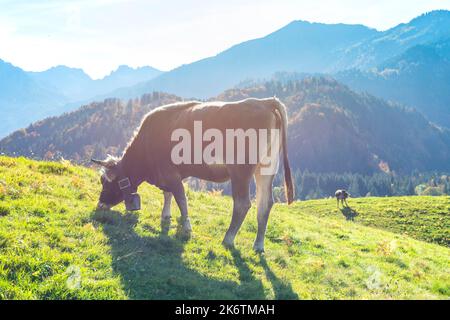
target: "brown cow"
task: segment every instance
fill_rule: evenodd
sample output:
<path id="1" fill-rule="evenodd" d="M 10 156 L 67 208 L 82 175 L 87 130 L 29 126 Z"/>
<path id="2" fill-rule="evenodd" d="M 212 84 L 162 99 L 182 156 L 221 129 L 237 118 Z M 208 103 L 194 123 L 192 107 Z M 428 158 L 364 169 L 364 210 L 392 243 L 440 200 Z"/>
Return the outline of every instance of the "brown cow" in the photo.
<path id="1" fill-rule="evenodd" d="M 279 152 L 282 152 L 284 171 L 286 197 L 288 204 L 293 201 L 294 194 L 293 185 L 287 152 L 287 116 L 285 107 L 277 98 L 259 99 L 251 99 L 235 102 L 185 102 L 159 107 L 146 115 L 136 135 L 131 141 L 120 159 L 110 157 L 104 161 L 92 160 L 106 169 L 101 179 L 103 187 L 99 200 L 98 209 L 108 209 L 124 200 L 128 210 L 140 210 L 140 200 L 136 192 L 139 185 L 144 181 L 156 186 L 164 191 L 164 205 L 161 218 L 170 220 L 170 205 L 173 194 L 181 213 L 183 230 L 187 232 L 191 231 L 186 198 L 182 181 L 189 176 L 215 182 L 223 182 L 231 180 L 233 203 L 233 212 L 231 222 L 223 241 L 225 246 L 233 246 L 235 237 L 251 205 L 249 190 L 251 179 L 255 178 L 257 189 L 257 212 L 258 230 L 253 249 L 260 252 L 264 251 L 264 237 L 271 208 L 273 204 L 272 183 L 276 171 L 263 173 L 268 163 L 259 152 L 256 163 L 250 161 L 252 157 L 250 153 L 252 130 L 260 132 L 270 132 L 267 154 L 275 151 L 277 164 Z M 245 134 L 244 144 L 215 151 L 215 158 L 213 162 L 198 161 L 198 152 L 195 148 L 201 146 L 200 154 L 213 138 L 203 136 L 203 140 L 199 142 L 196 130 L 200 122 L 203 130 L 213 129 L 209 133 L 222 134 L 228 138 L 227 134 L 230 128 Z M 194 136 L 194 141 L 187 146 L 194 146 L 194 163 L 174 163 L 174 149 L 180 140 L 180 131 Z M 180 155 L 185 159 L 192 158 L 191 150 L 184 150 Z M 235 161 L 240 152 L 244 152 L 244 162 Z M 231 153 L 230 159 L 235 160 L 230 163 L 228 157 Z M 275 131 L 282 133 L 276 136 Z M 237 135 L 233 139 L 238 140 Z"/>

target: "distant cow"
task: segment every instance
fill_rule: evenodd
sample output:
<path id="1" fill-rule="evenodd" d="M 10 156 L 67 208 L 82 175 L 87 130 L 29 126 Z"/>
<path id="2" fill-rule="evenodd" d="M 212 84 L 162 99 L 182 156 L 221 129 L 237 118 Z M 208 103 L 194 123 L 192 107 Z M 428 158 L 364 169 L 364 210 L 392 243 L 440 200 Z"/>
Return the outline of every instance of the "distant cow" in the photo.
<path id="1" fill-rule="evenodd" d="M 269 174 L 263 174 L 266 162 L 259 158 L 257 163 L 232 164 L 222 161 L 237 148 L 230 150 L 226 149 L 219 161 L 212 164 L 204 163 L 187 164 L 183 163 L 175 164 L 171 155 L 174 147 L 173 132 L 180 128 L 195 136 L 195 123 L 201 121 L 204 129 L 210 128 L 224 134 L 229 129 L 241 130 L 245 132 L 250 129 L 281 132 L 275 144 L 270 141 L 269 148 L 281 153 L 283 162 L 286 197 L 288 204 L 293 201 L 294 193 L 286 143 L 287 137 L 287 116 L 285 106 L 275 97 L 265 99 L 248 99 L 236 102 L 185 102 L 159 107 L 146 115 L 136 135 L 131 141 L 120 159 L 110 157 L 104 161 L 92 160 L 106 169 L 100 180 L 103 186 L 98 205 L 98 209 L 108 209 L 124 200 L 128 210 L 139 210 L 140 204 L 137 188 L 144 181 L 156 186 L 164 191 L 164 204 L 161 218 L 170 220 L 170 207 L 173 194 L 181 213 L 183 231 L 190 232 L 191 226 L 188 216 L 187 202 L 182 181 L 189 176 L 215 182 L 223 182 L 231 180 L 233 203 L 233 213 L 230 225 L 223 240 L 224 245 L 233 247 L 235 237 L 251 205 L 249 186 L 254 176 L 257 188 L 256 196 L 258 229 L 254 249 L 259 252 L 264 251 L 264 237 L 270 211 L 273 205 L 272 184 L 276 172 Z M 248 151 L 244 158 L 250 158 Z"/>
<path id="2" fill-rule="evenodd" d="M 348 207 L 347 199 L 350 195 L 347 191 L 343 189 L 340 189 L 335 192 L 335 196 L 337 200 L 337 206 L 339 209 L 339 202 L 340 200 L 342 204 L 344 207 L 344 202 L 347 207 Z"/>

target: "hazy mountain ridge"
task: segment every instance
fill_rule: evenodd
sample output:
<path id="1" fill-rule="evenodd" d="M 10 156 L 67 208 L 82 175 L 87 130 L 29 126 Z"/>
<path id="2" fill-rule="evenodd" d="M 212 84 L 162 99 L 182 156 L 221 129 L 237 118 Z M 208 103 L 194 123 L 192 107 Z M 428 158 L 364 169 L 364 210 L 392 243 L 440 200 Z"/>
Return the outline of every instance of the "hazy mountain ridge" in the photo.
<path id="1" fill-rule="evenodd" d="M 349 47 L 338 59 L 334 67 L 334 71 L 353 68 L 358 69 L 367 69 L 378 66 L 387 60 L 398 55 L 415 46 L 421 44 L 425 44 L 442 40 L 450 37 L 450 11 L 444 10 L 436 10 L 419 16 L 415 18 L 408 23 L 404 23 L 380 33 L 375 36 Z"/>
<path id="2" fill-rule="evenodd" d="M 340 72 L 335 75 L 338 80 L 359 91 L 366 91 L 377 96 L 396 101 L 417 109 L 425 115 L 432 121 L 442 126 L 450 127 L 450 49 L 450 38 L 435 43 L 415 46 L 400 55 L 388 60 L 376 68 L 369 70 L 363 70 L 353 69 Z"/>
<path id="3" fill-rule="evenodd" d="M 151 67 L 131 68 L 127 66 L 121 66 L 110 74 L 99 80 L 94 80 L 85 73 L 82 69 L 72 68 L 64 66 L 57 66 L 41 72 L 28 72 L 7 62 L 0 60 L 0 116 L 2 123 L 0 130 L 0 137 L 14 130 L 27 125 L 34 121 L 70 110 L 80 105 L 80 101 L 91 100 L 96 96 L 107 93 L 120 87 L 134 85 L 139 82 L 148 80 L 161 74 L 162 72 Z"/>
<path id="4" fill-rule="evenodd" d="M 128 99 L 154 90 L 170 92 L 186 98 L 195 97 L 207 98 L 247 80 L 256 79 L 268 79 L 275 73 L 282 71 L 316 74 L 330 74 L 357 91 L 362 91 L 415 108 L 432 121 L 444 127 L 450 127 L 450 70 L 449 66 L 450 50 L 450 11 L 438 10 L 419 16 L 411 21 L 382 32 L 362 26 L 337 24 L 333 25 L 295 21 L 265 37 L 248 41 L 237 45 L 217 55 L 175 69 L 147 82 L 114 91 L 109 95 Z"/>
<path id="5" fill-rule="evenodd" d="M 59 93 L 37 82 L 26 72 L 21 69 L 1 60 L 0 61 L 0 117 L 1 121 L 0 130 L 0 138 L 8 132 L 21 126 L 29 123 L 33 120 L 37 120 L 48 116 L 47 112 L 42 112 L 44 107 L 48 109 L 48 112 L 53 112 L 54 108 L 60 107 L 64 97 Z"/>
<path id="6" fill-rule="evenodd" d="M 217 94 L 248 78 L 267 78 L 279 71 L 310 73 L 333 73 L 352 68 L 364 70 L 374 67 L 400 54 L 414 46 L 438 41 L 450 37 L 450 11 L 440 10 L 422 15 L 406 23 L 382 32 L 360 25 L 309 23 L 304 21 L 294 21 L 282 28 L 264 37 L 240 43 L 214 56 L 177 68 L 149 81 L 130 88 L 123 88 L 112 92 L 111 96 L 129 98 L 155 90 L 169 92 L 185 97 L 194 97 L 208 98 Z"/>
<path id="7" fill-rule="evenodd" d="M 21 101 L 26 104 L 35 101 L 40 102 L 48 99 L 54 93 L 35 81 L 34 79 L 30 77 L 28 73 L 13 65 L 0 59 L 0 103 L 16 103 L 17 101 Z"/>
<path id="8" fill-rule="evenodd" d="M 150 81 L 131 88 L 124 88 L 111 93 L 112 97 L 129 98 L 155 90 L 160 90 L 173 93 L 184 97 L 196 97 L 207 98 L 214 96 L 247 78 L 267 78 L 277 71 L 290 70 L 300 70 L 304 72 L 324 72 L 328 71 L 335 58 L 335 54 L 341 52 L 346 46 L 379 33 L 375 30 L 359 25 L 310 23 L 303 21 L 294 21 L 286 26 L 262 38 L 247 41 L 234 46 L 214 56 L 177 68 Z"/>

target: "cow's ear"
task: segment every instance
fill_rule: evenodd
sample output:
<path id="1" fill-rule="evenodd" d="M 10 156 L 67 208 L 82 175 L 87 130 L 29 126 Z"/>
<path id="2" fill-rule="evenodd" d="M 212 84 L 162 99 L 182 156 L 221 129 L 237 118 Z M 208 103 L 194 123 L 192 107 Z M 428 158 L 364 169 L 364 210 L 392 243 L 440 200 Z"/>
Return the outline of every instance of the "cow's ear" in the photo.
<path id="1" fill-rule="evenodd" d="M 93 159 L 92 157 L 91 162 L 92 162 L 101 166 L 104 166 L 105 164 L 105 162 L 101 160 Z"/>

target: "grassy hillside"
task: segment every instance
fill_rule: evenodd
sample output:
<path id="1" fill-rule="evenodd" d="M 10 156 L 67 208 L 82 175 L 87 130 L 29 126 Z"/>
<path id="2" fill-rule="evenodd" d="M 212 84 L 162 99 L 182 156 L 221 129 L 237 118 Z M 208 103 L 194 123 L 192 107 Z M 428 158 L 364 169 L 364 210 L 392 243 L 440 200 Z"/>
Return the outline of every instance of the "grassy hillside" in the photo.
<path id="1" fill-rule="evenodd" d="M 405 197 L 367 198 L 358 198 L 348 200 L 350 207 L 337 209 L 335 200 L 331 201 L 327 199 L 296 202 L 293 206 L 293 210 L 302 212 L 319 217 L 331 217 L 340 220 L 344 219 L 365 225 L 388 230 L 396 233 L 408 235 L 414 238 L 447 246 L 450 247 L 450 196 L 437 197 L 427 196 L 403 196 Z"/>
<path id="2" fill-rule="evenodd" d="M 266 254 L 260 257 L 251 250 L 256 228 L 254 207 L 250 212 L 236 240 L 236 250 L 226 250 L 220 244 L 230 219 L 231 199 L 215 194 L 188 192 L 192 224 L 194 229 L 192 238 L 188 240 L 178 235 L 177 224 L 178 210 L 173 210 L 172 226 L 167 233 L 161 230 L 159 215 L 163 197 L 157 189 L 147 186 L 140 187 L 144 207 L 137 213 L 125 213 L 122 205 L 111 212 L 94 212 L 99 189 L 98 172 L 64 163 L 52 163 L 0 157 L 0 299 L 36 298 L 41 299 L 106 299 L 223 298 L 227 299 L 270 298 L 290 299 L 351 298 L 377 299 L 386 298 L 450 298 L 449 248 L 432 242 L 448 243 L 449 198 L 385 198 L 351 199 L 350 203 L 358 213 L 354 221 L 348 220 L 337 210 L 333 199 L 295 203 L 291 208 L 281 203 L 275 206 L 270 219 L 266 240 Z M 384 230 L 407 232 L 417 239 Z"/>

